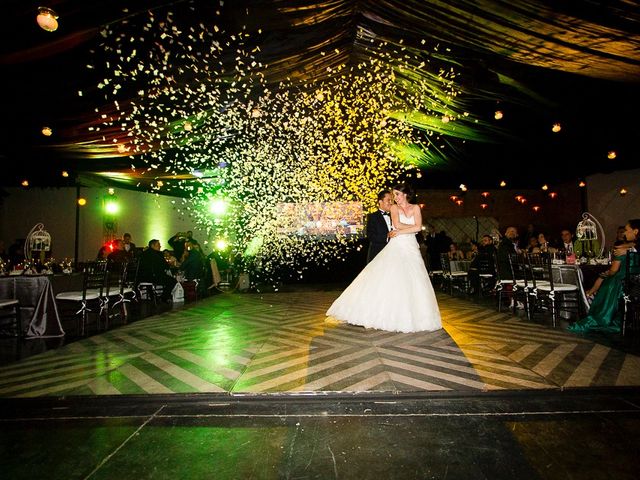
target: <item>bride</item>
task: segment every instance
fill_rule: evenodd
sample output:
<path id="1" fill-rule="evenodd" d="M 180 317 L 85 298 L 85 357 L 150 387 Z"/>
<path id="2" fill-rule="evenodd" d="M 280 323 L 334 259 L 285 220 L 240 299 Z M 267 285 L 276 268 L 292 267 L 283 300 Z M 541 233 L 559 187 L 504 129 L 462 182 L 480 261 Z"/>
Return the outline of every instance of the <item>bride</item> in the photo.
<path id="1" fill-rule="evenodd" d="M 442 328 L 439 308 L 415 235 L 422 227 L 421 211 L 418 205 L 410 203 L 411 190 L 407 184 L 399 184 L 392 189 L 395 202 L 390 211 L 393 228 L 389 235 L 390 239 L 385 248 L 370 262 L 332 305 L 327 312 L 327 316 L 352 324 L 382 330 L 404 332 L 433 331 Z"/>

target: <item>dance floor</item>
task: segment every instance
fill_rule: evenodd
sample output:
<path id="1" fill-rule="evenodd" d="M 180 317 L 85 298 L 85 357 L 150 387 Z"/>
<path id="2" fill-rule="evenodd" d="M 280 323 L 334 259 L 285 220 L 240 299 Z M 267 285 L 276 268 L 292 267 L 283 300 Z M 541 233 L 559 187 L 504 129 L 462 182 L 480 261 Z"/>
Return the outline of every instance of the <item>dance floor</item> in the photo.
<path id="1" fill-rule="evenodd" d="M 556 390 L 579 387 L 640 386 L 640 357 L 578 336 L 465 300 L 438 294 L 445 329 L 435 332 L 404 334 L 372 330 L 326 321 L 324 313 L 339 291 L 300 291 L 291 293 L 245 294 L 223 294 L 90 337 L 0 368 L 0 397 L 19 397 L 201 393 L 222 395 L 280 393 L 303 394 L 350 393 L 475 392 L 505 390 Z"/>
<path id="2" fill-rule="evenodd" d="M 414 479 L 418 478 L 477 479 L 636 479 L 640 447 L 640 374 L 640 356 L 498 311 L 490 306 L 438 294 L 445 328 L 434 333 L 402 334 L 370 330 L 325 321 L 324 312 L 339 292 L 300 291 L 292 293 L 219 295 L 179 309 L 175 309 L 0 367 L 0 462 L 6 479 L 168 479 Z"/>

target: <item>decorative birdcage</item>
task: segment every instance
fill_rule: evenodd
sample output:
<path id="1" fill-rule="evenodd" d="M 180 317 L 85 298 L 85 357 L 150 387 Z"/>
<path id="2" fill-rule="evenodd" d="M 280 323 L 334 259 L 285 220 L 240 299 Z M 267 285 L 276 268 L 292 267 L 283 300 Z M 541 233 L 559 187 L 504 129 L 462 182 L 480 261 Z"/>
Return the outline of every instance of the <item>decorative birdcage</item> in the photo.
<path id="1" fill-rule="evenodd" d="M 51 247 L 51 235 L 44 229 L 44 224 L 40 223 L 34 226 L 28 234 L 25 242 L 24 251 L 25 259 L 32 260 L 33 256 L 33 252 L 40 252 L 40 256 L 44 258 L 44 252 L 50 251 Z"/>
<path id="2" fill-rule="evenodd" d="M 582 214 L 582 219 L 578 224 L 576 228 L 576 241 L 581 242 L 584 247 L 583 251 L 593 252 L 594 256 L 601 257 L 604 251 L 605 239 L 604 229 L 600 223 L 592 214 L 586 212 Z M 598 249 L 597 253 L 594 249 Z"/>

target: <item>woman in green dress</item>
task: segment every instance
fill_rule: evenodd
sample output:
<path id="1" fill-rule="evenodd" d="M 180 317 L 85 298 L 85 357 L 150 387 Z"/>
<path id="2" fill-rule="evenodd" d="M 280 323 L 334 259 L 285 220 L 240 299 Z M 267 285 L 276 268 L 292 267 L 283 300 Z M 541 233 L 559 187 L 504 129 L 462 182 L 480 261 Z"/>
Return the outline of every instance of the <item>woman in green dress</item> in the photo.
<path id="1" fill-rule="evenodd" d="M 569 330 L 576 333 L 585 333 L 590 331 L 611 332 L 619 332 L 621 323 L 621 313 L 619 309 L 620 300 L 623 294 L 623 285 L 626 269 L 626 254 L 614 257 L 609 270 L 601 274 L 602 280 L 598 279 L 588 293 L 596 293 L 587 317 L 569 326 Z M 625 228 L 625 234 L 627 242 L 636 242 L 640 228 L 640 219 L 629 220 Z"/>

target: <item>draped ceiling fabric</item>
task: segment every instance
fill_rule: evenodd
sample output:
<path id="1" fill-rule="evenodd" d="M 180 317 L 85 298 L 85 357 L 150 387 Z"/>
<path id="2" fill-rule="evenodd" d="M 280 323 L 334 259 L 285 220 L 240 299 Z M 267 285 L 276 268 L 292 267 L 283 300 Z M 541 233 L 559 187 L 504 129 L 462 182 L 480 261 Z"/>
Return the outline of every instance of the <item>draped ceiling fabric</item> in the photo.
<path id="1" fill-rule="evenodd" d="M 541 181 L 543 174 L 522 173 L 522 165 L 514 165 L 513 158 L 535 163 L 537 171 L 556 168 L 559 160 L 572 151 L 573 176 L 632 166 L 631 138 L 635 135 L 637 97 L 635 93 L 640 77 L 640 3 L 635 1 L 602 1 L 376 0 L 255 0 L 227 1 L 77 0 L 40 1 L 10 0 L 3 2 L 5 25 L 1 33 L 0 60 L 3 111 L 0 141 L 0 155 L 7 170 L 0 183 L 13 186 L 28 175 L 36 185 L 57 185 L 79 179 L 86 184 L 98 178 L 134 183 L 141 182 L 140 172 L 129 169 L 136 160 L 115 146 L 127 140 L 127 131 L 117 126 L 104 127 L 104 116 L 116 115 L 116 107 L 99 92 L 100 73 L 87 68 L 101 55 L 106 30 L 124 31 L 146 48 L 139 18 L 170 10 L 181 21 L 234 31 L 260 32 L 246 42 L 254 49 L 267 85 L 298 81 L 307 83 L 329 77 L 343 65 L 354 65 L 366 59 L 374 42 L 386 57 L 409 50 L 415 56 L 426 55 L 437 65 L 453 66 L 460 74 L 462 105 L 479 118 L 476 132 L 459 130 L 459 136 L 450 140 L 451 148 L 442 163 L 434 167 L 434 181 L 467 175 L 490 184 L 498 170 L 524 183 Z M 61 15 L 59 31 L 46 34 L 35 25 L 35 11 L 41 3 L 54 9 Z M 562 121 L 564 132 L 560 140 L 549 133 L 552 121 Z M 615 147 L 622 157 L 614 167 L 606 159 L 606 150 Z M 495 109 L 505 109 L 505 121 L 496 126 L 493 116 Z M 55 135 L 46 139 L 39 132 L 43 125 L 52 125 Z M 418 67 L 403 80 L 426 77 Z M 69 168 L 72 178 L 63 180 L 57 172 Z M 189 178 L 189 172 L 173 172 L 173 178 Z M 182 68 L 176 57 L 175 72 Z M 234 58 L 223 58 L 228 67 Z M 116 106 L 126 108 L 126 99 Z M 152 147 L 162 149 L 162 141 Z"/>

